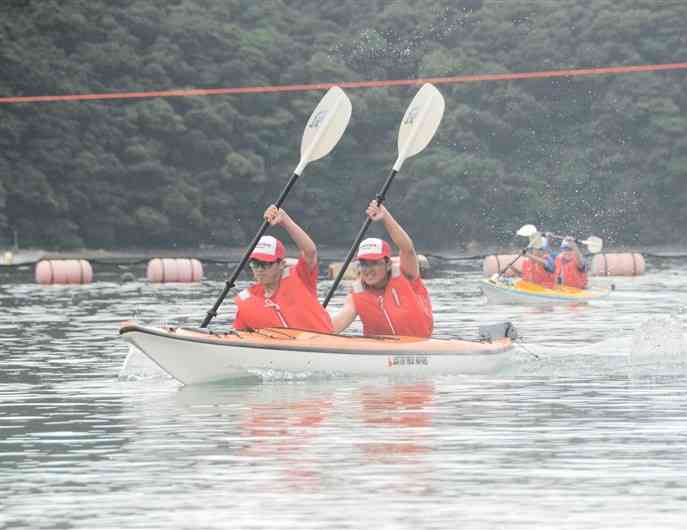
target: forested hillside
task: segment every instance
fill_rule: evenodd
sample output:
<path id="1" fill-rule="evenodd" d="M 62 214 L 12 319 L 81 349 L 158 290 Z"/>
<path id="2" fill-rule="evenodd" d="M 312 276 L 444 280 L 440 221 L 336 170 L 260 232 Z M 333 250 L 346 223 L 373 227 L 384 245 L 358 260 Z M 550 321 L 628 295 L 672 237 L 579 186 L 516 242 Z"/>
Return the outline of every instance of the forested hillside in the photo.
<path id="1" fill-rule="evenodd" d="M 323 83 L 687 62 L 687 2 L 652 0 L 401 0 L 4 0 L 0 5 L 0 97 Z M 437 85 L 446 100 L 446 112 L 438 133 L 426 151 L 407 161 L 387 196 L 387 203 L 414 236 L 419 248 L 460 247 L 470 241 L 507 242 L 520 224 L 530 223 L 586 235 L 592 231 L 613 245 L 687 240 L 687 70 L 650 73 Z M 14 243 L 55 249 L 243 245 L 255 234 L 264 208 L 275 199 L 298 162 L 303 125 L 322 95 L 321 91 L 36 103 L 0 104 L 0 248 Z M 382 185 L 396 157 L 396 137 L 400 120 L 418 86 L 346 90 L 354 107 L 349 129 L 331 155 L 309 166 L 285 202 L 286 209 L 321 243 L 347 245 L 362 223 L 365 206 Z"/>

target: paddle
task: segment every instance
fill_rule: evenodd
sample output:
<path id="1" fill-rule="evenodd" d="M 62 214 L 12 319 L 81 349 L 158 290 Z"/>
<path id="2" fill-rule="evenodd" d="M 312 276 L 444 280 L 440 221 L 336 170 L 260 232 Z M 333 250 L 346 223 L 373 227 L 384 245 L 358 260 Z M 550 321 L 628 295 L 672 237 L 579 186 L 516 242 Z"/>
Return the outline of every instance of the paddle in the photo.
<path id="1" fill-rule="evenodd" d="M 339 141 L 348 124 L 351 114 L 351 103 L 343 90 L 336 86 L 329 89 L 312 113 L 304 130 L 301 143 L 301 158 L 299 164 L 274 205 L 280 207 L 297 179 L 308 164 L 327 155 Z M 245 266 L 253 250 L 269 225 L 268 221 L 264 220 L 258 232 L 249 245 L 241 261 L 225 284 L 223 291 L 213 306 L 207 313 L 200 327 L 205 328 L 216 315 L 219 307 L 233 286 L 241 271 Z"/>
<path id="2" fill-rule="evenodd" d="M 530 224 L 526 224 L 519 228 L 516 233 L 517 235 L 530 238 L 538 233 L 536 226 Z"/>
<path id="3" fill-rule="evenodd" d="M 421 88 L 411 102 L 405 113 L 400 125 L 398 140 L 398 156 L 390 174 L 376 198 L 378 206 L 382 204 L 386 194 L 395 176 L 402 166 L 406 158 L 410 158 L 423 150 L 434 136 L 443 116 L 445 105 L 444 99 L 440 92 L 432 84 L 426 83 Z M 356 238 L 323 303 L 323 307 L 326 307 L 339 284 L 351 260 L 367 229 L 371 223 L 371 219 L 367 217 Z"/>
<path id="4" fill-rule="evenodd" d="M 591 236 L 584 240 L 574 239 L 577 244 L 581 244 L 585 245 L 590 253 L 595 254 L 601 252 L 603 245 L 603 240 L 596 236 Z M 550 233 L 546 233 L 545 236 L 561 240 L 562 240 L 566 237 Z"/>
<path id="5" fill-rule="evenodd" d="M 536 227 L 530 224 L 526 224 L 519 228 L 516 233 L 517 235 L 529 238 L 529 245 L 536 246 L 540 244 L 542 238 Z M 525 248 L 505 267 L 503 269 L 498 275 L 499 278 L 516 263 L 527 249 Z"/>

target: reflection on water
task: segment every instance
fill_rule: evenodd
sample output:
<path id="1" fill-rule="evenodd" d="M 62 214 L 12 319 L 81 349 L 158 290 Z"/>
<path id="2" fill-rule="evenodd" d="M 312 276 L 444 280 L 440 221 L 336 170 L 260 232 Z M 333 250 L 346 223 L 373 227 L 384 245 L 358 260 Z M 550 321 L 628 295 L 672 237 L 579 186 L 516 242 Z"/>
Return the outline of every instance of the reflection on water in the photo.
<path id="1" fill-rule="evenodd" d="M 413 384 L 399 384 L 376 387 L 362 387 L 359 394 L 356 398 L 360 401 L 362 418 L 365 424 L 380 427 L 390 428 L 388 435 L 388 440 L 365 443 L 358 445 L 366 455 L 375 457 L 381 460 L 391 458 L 397 454 L 408 454 L 428 452 L 430 448 L 423 440 L 422 428 L 431 426 L 432 421 L 431 414 L 428 409 L 433 399 L 434 387 L 432 383 L 417 383 Z"/>
<path id="2" fill-rule="evenodd" d="M 678 261 L 636 278 L 616 278 L 612 298 L 584 306 L 547 308 L 487 305 L 477 288 L 478 270 L 442 269 L 427 283 L 436 309 L 437 336 L 472 338 L 481 322 L 514 321 L 524 339 L 502 371 L 482 377 L 441 377 L 430 380 L 388 380 L 384 378 L 291 380 L 282 377 L 183 388 L 140 359 L 133 359 L 119 378 L 129 348 L 115 336 L 119 321 L 136 318 L 148 323 L 198 323 L 223 286 L 219 277 L 197 285 L 155 286 L 137 282 L 46 288 L 23 281 L 5 281 L 0 287 L 0 442 L 1 526 L 13 528 L 346 528 L 611 528 L 682 528 L 686 504 L 687 358 L 685 323 L 687 312 L 686 268 Z M 229 321 L 233 309 L 226 305 L 218 320 Z M 341 296 L 332 299 L 333 311 L 343 302 Z M 321 282 L 321 296 L 332 282 Z"/>

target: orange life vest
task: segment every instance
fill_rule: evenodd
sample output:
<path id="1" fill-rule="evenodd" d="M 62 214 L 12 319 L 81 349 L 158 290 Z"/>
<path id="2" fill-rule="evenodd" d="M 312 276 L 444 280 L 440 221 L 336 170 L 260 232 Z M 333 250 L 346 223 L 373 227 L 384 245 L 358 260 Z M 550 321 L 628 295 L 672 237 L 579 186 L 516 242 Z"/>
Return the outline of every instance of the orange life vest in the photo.
<path id="1" fill-rule="evenodd" d="M 354 281 L 352 295 L 356 311 L 363 323 L 363 335 L 402 335 L 420 337 L 430 337 L 433 330 L 433 320 L 431 302 L 426 288 L 420 277 L 411 281 L 401 273 L 399 264 L 393 264 L 390 278 L 385 288 L 382 290 L 365 287 L 360 280 Z"/>
<path id="2" fill-rule="evenodd" d="M 256 284 L 240 292 L 235 298 L 237 309 L 236 318 L 233 325 L 235 329 L 275 327 L 287 327 L 327 333 L 333 332 L 331 317 L 318 301 L 316 288 L 318 267 L 314 265 L 311 270 L 302 256 L 295 266 L 284 268 L 277 291 L 270 298 L 265 298 L 263 285 Z"/>
<path id="3" fill-rule="evenodd" d="M 588 282 L 588 275 L 586 271 L 586 267 L 584 263 L 579 263 L 577 256 L 573 252 L 567 251 L 557 255 L 555 262 L 555 273 L 556 281 L 561 284 L 581 289 L 586 289 Z"/>
<path id="4" fill-rule="evenodd" d="M 546 270 L 546 268 L 541 264 L 529 258 L 524 260 L 523 259 L 522 270 L 522 277 L 524 280 L 532 282 L 548 288 L 554 288 L 555 284 L 555 274 Z"/>

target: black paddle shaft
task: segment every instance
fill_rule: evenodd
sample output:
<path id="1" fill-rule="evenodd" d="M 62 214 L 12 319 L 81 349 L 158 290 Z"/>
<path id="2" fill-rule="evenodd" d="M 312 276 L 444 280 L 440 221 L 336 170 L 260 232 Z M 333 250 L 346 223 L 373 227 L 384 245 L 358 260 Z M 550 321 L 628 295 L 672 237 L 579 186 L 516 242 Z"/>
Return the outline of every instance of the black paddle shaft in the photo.
<path id="1" fill-rule="evenodd" d="M 200 327 L 205 329 L 212 319 L 217 315 L 217 311 L 229 292 L 233 287 L 239 275 L 248 261 L 252 252 L 263 235 L 269 226 L 269 222 L 264 220 L 258 232 L 252 240 L 241 261 L 229 279 L 225 282 L 225 286 L 221 294 L 211 309 L 207 313 Z M 280 208 L 290 190 L 299 176 L 297 173 L 294 173 L 289 180 L 275 204 L 276 208 Z"/>
<path id="2" fill-rule="evenodd" d="M 504 266 L 503 270 L 499 273 L 499 277 L 503 275 L 509 269 L 524 255 L 522 250 L 505 268 Z"/>
<path id="3" fill-rule="evenodd" d="M 339 271 L 322 305 L 326 307 L 338 286 L 359 245 L 363 238 L 367 229 L 371 223 L 371 219 L 367 217 L 356 238 L 349 252 L 343 265 Z M 381 206 L 385 198 L 385 196 L 397 172 L 395 169 L 392 169 L 379 194 L 376 195 L 377 204 Z"/>

